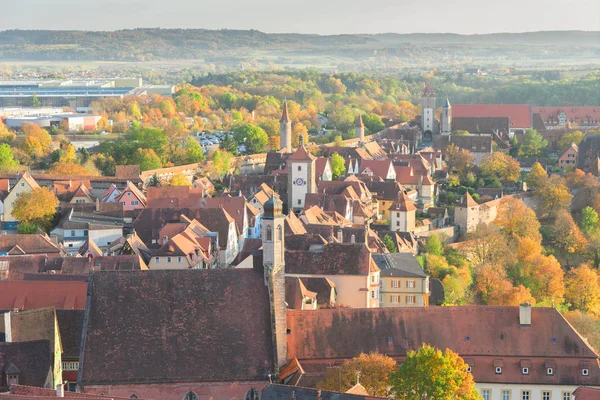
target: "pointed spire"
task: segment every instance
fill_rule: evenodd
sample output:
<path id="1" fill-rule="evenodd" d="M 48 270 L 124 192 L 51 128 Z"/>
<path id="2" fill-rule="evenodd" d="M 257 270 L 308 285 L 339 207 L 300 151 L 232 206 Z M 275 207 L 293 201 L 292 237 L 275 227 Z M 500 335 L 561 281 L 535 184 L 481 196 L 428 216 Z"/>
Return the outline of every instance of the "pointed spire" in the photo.
<path id="1" fill-rule="evenodd" d="M 448 98 L 447 98 L 445 103 L 443 107 L 446 108 L 451 108 L 451 105 Z"/>
<path id="2" fill-rule="evenodd" d="M 364 124 L 362 119 L 362 115 L 359 115 L 357 119 L 356 120 L 356 125 L 354 126 L 359 127 L 364 127 Z"/>
<path id="3" fill-rule="evenodd" d="M 423 92 L 423 96 L 431 97 L 435 96 L 435 93 L 433 89 L 430 85 L 431 84 L 427 83 L 425 88 Z"/>
<path id="4" fill-rule="evenodd" d="M 287 100 L 284 100 L 283 108 L 282 112 L 281 121 L 284 122 L 289 122 L 290 120 L 288 114 Z"/>

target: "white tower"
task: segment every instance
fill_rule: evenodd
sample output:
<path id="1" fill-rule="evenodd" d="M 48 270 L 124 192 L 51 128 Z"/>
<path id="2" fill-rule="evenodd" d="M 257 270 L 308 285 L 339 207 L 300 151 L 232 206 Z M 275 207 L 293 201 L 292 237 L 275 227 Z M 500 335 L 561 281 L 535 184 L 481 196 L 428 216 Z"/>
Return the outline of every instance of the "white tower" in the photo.
<path id="1" fill-rule="evenodd" d="M 316 193 L 316 174 L 315 157 L 308 152 L 304 146 L 300 146 L 293 155 L 290 156 L 287 161 L 288 177 L 288 210 L 300 210 L 304 208 L 306 193 Z"/>
<path id="2" fill-rule="evenodd" d="M 422 133 L 422 140 L 425 142 L 429 142 L 433 141 L 433 135 L 435 124 L 435 104 L 436 102 L 435 93 L 432 88 L 428 83 L 422 95 L 421 103 L 422 109 L 421 123 Z"/>
<path id="3" fill-rule="evenodd" d="M 441 113 L 441 135 L 450 135 L 452 131 L 451 125 L 452 121 L 452 108 L 450 103 L 448 98 L 442 108 Z"/>
<path id="4" fill-rule="evenodd" d="M 365 126 L 363 122 L 362 117 L 360 114 L 356 120 L 355 127 L 355 138 L 357 138 L 361 140 L 361 141 L 364 140 L 365 130 Z"/>

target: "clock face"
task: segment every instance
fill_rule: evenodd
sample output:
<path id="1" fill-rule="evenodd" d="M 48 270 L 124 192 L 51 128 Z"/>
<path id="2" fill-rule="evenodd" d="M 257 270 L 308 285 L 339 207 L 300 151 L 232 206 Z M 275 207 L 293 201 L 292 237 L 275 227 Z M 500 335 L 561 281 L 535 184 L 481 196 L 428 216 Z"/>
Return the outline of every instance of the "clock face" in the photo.
<path id="1" fill-rule="evenodd" d="M 301 178 L 297 178 L 296 181 L 296 185 L 300 186 L 304 185 L 304 180 Z"/>

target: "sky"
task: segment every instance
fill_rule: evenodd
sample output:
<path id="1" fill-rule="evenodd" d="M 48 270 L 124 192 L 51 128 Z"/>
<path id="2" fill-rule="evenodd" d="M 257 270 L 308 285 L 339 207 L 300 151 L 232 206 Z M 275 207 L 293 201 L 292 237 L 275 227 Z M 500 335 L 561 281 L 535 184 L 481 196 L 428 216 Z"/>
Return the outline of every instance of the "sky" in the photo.
<path id="1" fill-rule="evenodd" d="M 522 32 L 546 30 L 577 30 L 600 31 L 600 0 L 367 0 L 302 0 L 298 1 L 280 0 L 99 0 L 0 0 L 0 29 L 109 30 L 155 27 L 168 28 L 240 29 L 253 29 L 270 33 L 314 33 L 318 34 L 447 32 L 467 34 L 503 32 Z"/>

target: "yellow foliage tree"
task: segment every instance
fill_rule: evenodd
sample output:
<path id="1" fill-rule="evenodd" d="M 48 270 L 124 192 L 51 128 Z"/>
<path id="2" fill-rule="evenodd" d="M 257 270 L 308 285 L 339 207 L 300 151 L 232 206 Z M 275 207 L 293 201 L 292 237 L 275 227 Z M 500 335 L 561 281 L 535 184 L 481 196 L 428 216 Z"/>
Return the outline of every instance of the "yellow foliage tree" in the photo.
<path id="1" fill-rule="evenodd" d="M 597 316 L 600 315 L 600 285 L 597 273 L 588 266 L 584 264 L 577 268 L 572 269 L 567 275 L 565 282 L 566 289 L 565 300 L 570 303 L 572 308 L 584 312 Z"/>
<path id="2" fill-rule="evenodd" d="M 508 236 L 518 236 L 522 238 L 530 238 L 536 241 L 541 241 L 540 224 L 533 210 L 525 205 L 522 201 L 513 197 L 503 197 L 500 202 L 496 219 L 493 223 L 502 229 Z"/>
<path id="3" fill-rule="evenodd" d="M 35 224 L 47 230 L 50 226 L 51 221 L 57 210 L 59 201 L 53 191 L 46 187 L 34 188 L 31 192 L 20 193 L 16 198 L 13 209 L 12 214 L 18 221 Z"/>
<path id="4" fill-rule="evenodd" d="M 91 176 L 95 175 L 91 171 L 80 165 L 72 162 L 64 162 L 60 161 L 51 165 L 51 168 L 47 172 L 48 174 L 61 175 L 70 175 L 87 176 Z"/>
<path id="5" fill-rule="evenodd" d="M 27 122 L 22 125 L 22 129 L 23 133 L 26 138 L 31 137 L 35 138 L 40 144 L 44 154 L 48 153 L 51 149 L 52 143 L 52 138 L 45 129 L 34 123 Z"/>
<path id="6" fill-rule="evenodd" d="M 537 190 L 543 187 L 548 178 L 548 176 L 546 172 L 540 163 L 538 162 L 533 164 L 531 169 L 527 175 L 526 180 L 527 186 L 529 190 Z"/>
<path id="7" fill-rule="evenodd" d="M 482 173 L 489 176 L 496 177 L 501 181 L 514 182 L 518 180 L 520 176 L 520 163 L 507 154 L 500 152 L 493 152 L 484 158 L 480 166 Z"/>
<path id="8" fill-rule="evenodd" d="M 179 173 L 174 175 L 171 179 L 169 183 L 170 186 L 191 186 L 191 182 L 190 181 L 186 176 L 181 173 Z"/>
<path id="9" fill-rule="evenodd" d="M 357 379 L 357 374 L 360 374 L 360 383 L 371 396 L 387 397 L 388 393 L 390 374 L 396 369 L 396 363 L 391 357 L 376 353 L 366 354 L 362 353 L 357 357 L 345 361 L 339 369 L 329 368 L 324 379 L 316 384 L 318 389 L 344 392 L 355 386 Z"/>

